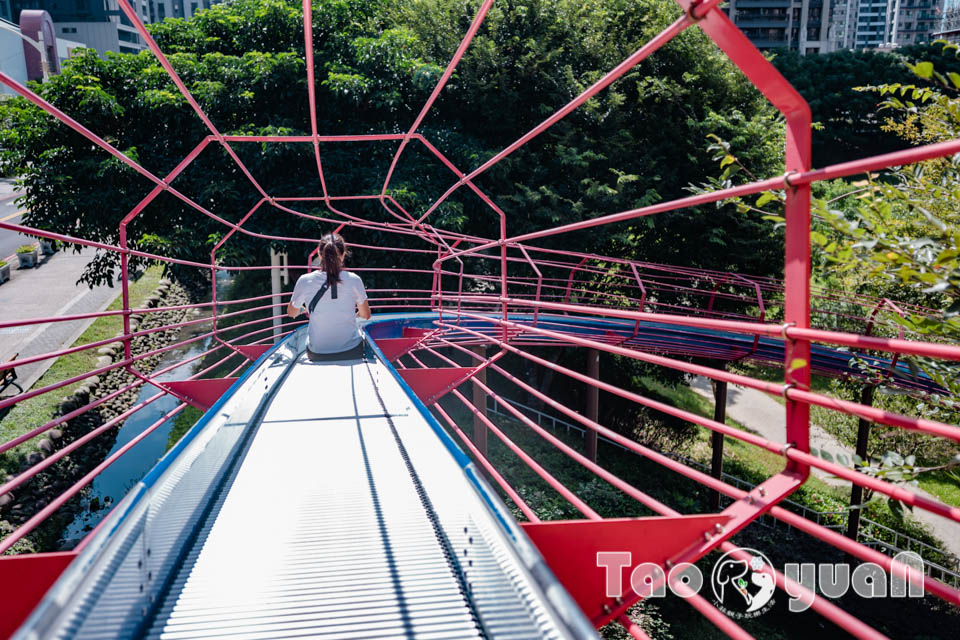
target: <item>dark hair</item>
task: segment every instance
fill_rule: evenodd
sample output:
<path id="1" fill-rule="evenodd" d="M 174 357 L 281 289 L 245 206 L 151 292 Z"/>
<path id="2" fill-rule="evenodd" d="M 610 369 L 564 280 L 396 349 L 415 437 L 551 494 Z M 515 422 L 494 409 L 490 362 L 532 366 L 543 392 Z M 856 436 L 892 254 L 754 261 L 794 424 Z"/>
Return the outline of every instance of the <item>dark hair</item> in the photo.
<path id="1" fill-rule="evenodd" d="M 320 243 L 320 254 L 322 269 L 327 273 L 327 282 L 333 284 L 341 281 L 340 276 L 342 268 L 342 261 L 346 254 L 346 248 L 344 240 L 339 234 L 334 233 L 330 233 L 323 236 Z"/>

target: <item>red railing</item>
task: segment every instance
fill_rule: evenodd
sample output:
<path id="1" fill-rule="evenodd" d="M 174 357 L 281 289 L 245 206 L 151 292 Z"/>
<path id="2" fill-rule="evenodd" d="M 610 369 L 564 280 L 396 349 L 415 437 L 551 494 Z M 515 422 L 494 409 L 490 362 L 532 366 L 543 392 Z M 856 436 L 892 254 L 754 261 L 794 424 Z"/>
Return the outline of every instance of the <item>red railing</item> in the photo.
<path id="1" fill-rule="evenodd" d="M 162 375 L 201 360 L 209 364 L 188 379 L 201 379 L 231 363 L 231 374 L 245 367 L 258 351 L 243 348 L 273 342 L 304 323 L 289 321 L 271 294 L 224 301 L 216 286 L 216 274 L 285 268 L 221 264 L 216 254 L 237 233 L 288 248 L 294 256 L 309 253 L 306 263 L 290 266 L 308 270 L 318 238 L 273 236 L 244 227 L 262 207 L 359 234 L 371 230 L 397 238 L 397 246 L 352 243 L 357 251 L 406 253 L 411 266 L 390 271 L 407 275 L 410 287 L 369 289 L 373 312 L 432 312 L 433 331 L 396 362 L 399 369 L 426 367 L 425 357 L 477 372 L 490 369 L 511 385 L 594 432 L 734 501 L 725 511 L 729 524 L 672 559 L 692 562 L 714 549 L 735 550 L 729 538 L 765 513 L 862 560 L 877 563 L 893 574 L 918 578 L 916 571 L 777 505 L 806 481 L 812 467 L 960 523 L 960 510 L 810 454 L 810 406 L 817 406 L 960 443 L 960 428 L 925 418 L 900 415 L 811 391 L 812 343 L 886 353 L 885 372 L 893 371 L 901 355 L 960 361 L 960 346 L 909 339 L 890 314 L 936 314 L 931 310 L 810 286 L 810 184 L 959 153 L 960 140 L 928 145 L 815 170 L 810 168 L 810 113 L 805 102 L 718 8 L 719 0 L 679 0 L 683 15 L 585 91 L 473 171 L 463 172 L 418 131 L 493 3 L 484 0 L 448 66 L 415 121 L 404 134 L 324 136 L 317 129 L 312 23 L 306 19 L 304 31 L 311 135 L 287 136 L 222 135 L 204 112 L 126 0 L 118 4 L 209 132 L 172 171 L 161 179 L 30 89 L 0 72 L 2 83 L 147 179 L 153 188 L 119 223 L 118 246 L 1 222 L 0 228 L 116 253 L 120 256 L 123 310 L 0 322 L 0 329 L 122 316 L 124 352 L 112 364 L 0 401 L 0 410 L 119 368 L 133 375 L 133 381 L 1 444 L 0 454 L 27 443 L 129 391 L 151 382 L 162 390 L 36 462 L 0 486 L 0 496 L 12 492 L 168 393 L 182 401 L 24 521 L 0 542 L 0 553 L 6 552 L 86 487 L 98 475 L 192 401 L 157 379 Z M 786 123 L 785 175 L 518 235 L 508 235 L 508 217 L 473 180 L 555 124 L 693 24 L 701 28 L 784 115 Z M 785 190 L 785 268 L 783 280 L 643 262 L 536 246 L 531 241 L 773 190 Z M 681 463 L 599 424 L 520 378 L 497 362 L 507 353 L 578 382 L 781 456 L 786 468 L 748 492 Z M 532 353 L 529 346 L 589 348 L 768 393 L 785 401 L 786 441 L 774 442 L 600 380 Z M 178 259 L 129 247 L 126 228 L 164 191 L 174 196 L 196 213 L 221 224 L 226 234 L 211 250 L 209 263 Z M 219 144 L 260 196 L 258 202 L 235 224 L 213 213 L 172 185 L 209 144 Z M 231 147 L 247 141 L 312 144 L 322 195 L 298 198 L 266 192 Z M 379 194 L 330 195 L 324 174 L 319 143 L 398 142 Z M 135 257 L 199 271 L 211 275 L 211 302 L 157 308 L 132 308 L 130 258 Z M 421 213 L 409 213 L 389 195 L 392 176 L 410 142 L 418 142 L 456 178 L 455 183 Z M 476 377 L 475 388 L 499 401 L 518 421 L 580 465 L 656 513 L 675 517 L 679 512 L 622 479 L 532 421 Z M 476 237 L 428 225 L 429 215 L 463 185 L 478 196 L 498 219 L 496 237 Z M 518 445 L 470 399 L 456 389 L 450 394 L 538 475 L 590 521 L 601 516 Z M 762 339 L 781 340 L 784 383 L 767 382 L 682 358 L 705 355 L 715 359 L 771 358 L 761 353 Z M 540 518 L 443 406 L 432 407 L 507 496 L 532 523 Z M 826 619 L 858 638 L 883 637 L 863 622 L 777 573 L 777 586 L 803 596 Z M 143 360 L 206 338 L 215 340 L 205 352 L 155 372 L 138 369 Z M 212 316 L 141 330 L 132 330 L 131 315 L 208 308 Z M 132 339 L 163 331 L 209 324 L 209 332 L 134 354 Z M 700 595 L 687 593 L 690 604 L 732 638 L 750 636 Z M 117 341 L 113 338 L 1 363 L 0 371 L 94 349 Z M 740 348 L 684 346 L 685 340 L 703 330 L 748 338 Z M 390 219 L 382 223 L 337 209 L 359 201 L 379 203 Z M 606 613 L 637 638 L 646 635 L 624 615 L 640 596 L 624 599 Z M 928 578 L 923 588 L 953 605 L 960 605 L 960 591 Z M 608 329 L 584 334 L 571 329 L 571 317 Z M 652 338 L 640 332 L 652 323 L 674 331 Z M 294 209 L 323 202 L 328 218 Z M 495 354 L 487 357 L 467 347 L 494 346 Z M 354 271 L 375 277 L 378 269 L 360 266 Z M 853 328 L 848 332 L 828 330 L 837 322 Z M 310 0 L 303 0 L 304 15 L 313 15 Z M 874 335 L 880 326 L 897 338 Z M 225 311 L 238 304 L 254 304 L 253 308 Z"/>

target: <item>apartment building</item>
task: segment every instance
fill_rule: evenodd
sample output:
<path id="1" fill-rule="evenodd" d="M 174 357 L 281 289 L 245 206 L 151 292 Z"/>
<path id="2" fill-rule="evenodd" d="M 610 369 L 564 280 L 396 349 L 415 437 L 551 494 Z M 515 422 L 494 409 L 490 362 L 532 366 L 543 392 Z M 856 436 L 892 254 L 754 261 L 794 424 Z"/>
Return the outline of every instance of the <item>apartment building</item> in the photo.
<path id="1" fill-rule="evenodd" d="M 758 48 L 795 50 L 802 54 L 823 53 L 841 49 L 889 48 L 933 41 L 940 30 L 945 0 L 731 0 L 728 11 L 731 18 Z"/>
<path id="2" fill-rule="evenodd" d="M 759 49 L 785 49 L 798 51 L 804 54 L 826 52 L 832 50 L 832 44 L 829 38 L 830 16 L 830 0 L 731 0 L 728 9 L 728 13 L 733 21 Z"/>
<path id="3" fill-rule="evenodd" d="M 48 11 L 53 18 L 57 36 L 81 42 L 86 46 L 97 50 L 102 55 L 108 51 L 135 53 L 146 48 L 139 35 L 125 14 L 121 11 L 117 0 L 0 0 L 0 17 L 7 10 L 9 20 L 19 22 L 19 13 L 26 9 L 40 9 Z M 169 17 L 188 18 L 201 9 L 206 9 L 219 0 L 130 0 L 131 5 L 144 23 L 157 22 Z"/>

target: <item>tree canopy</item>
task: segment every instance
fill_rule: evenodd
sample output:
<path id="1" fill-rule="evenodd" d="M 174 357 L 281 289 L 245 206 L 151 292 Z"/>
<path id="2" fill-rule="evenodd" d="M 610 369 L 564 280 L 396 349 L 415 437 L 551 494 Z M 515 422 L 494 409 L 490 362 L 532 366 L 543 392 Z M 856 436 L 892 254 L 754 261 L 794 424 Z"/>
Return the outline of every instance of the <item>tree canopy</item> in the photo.
<path id="1" fill-rule="evenodd" d="M 818 126 L 813 133 L 813 164 L 820 167 L 902 149 L 911 145 L 908 140 L 887 134 L 883 129 L 885 118 L 880 108 L 881 99 L 874 93 L 857 89 L 867 85 L 919 82 L 906 63 L 922 60 L 935 62 L 943 70 L 960 70 L 960 61 L 940 46 L 933 44 L 902 47 L 893 52 L 866 50 L 842 50 L 826 54 L 801 56 L 798 52 L 779 52 L 773 59 L 773 63 L 809 103 L 814 121 Z"/>
<path id="2" fill-rule="evenodd" d="M 685 32 L 574 113 L 479 178 L 478 183 L 506 212 L 511 235 L 683 196 L 684 187 L 712 171 L 703 141 L 708 134 L 723 136 L 760 175 L 779 172 L 784 133 L 776 112 L 698 29 Z M 680 10 L 669 0 L 517 0 L 496 4 L 420 131 L 463 171 L 476 167 L 589 86 L 672 21 Z M 464 0 L 322 0 L 314 3 L 313 24 L 318 127 L 321 134 L 403 132 L 410 126 L 470 23 L 477 3 Z M 221 134 L 310 134 L 300 2 L 285 0 L 238 0 L 201 11 L 191 20 L 169 19 L 148 28 Z M 25 191 L 26 225 L 116 244 L 119 221 L 152 189 L 150 183 L 26 101 L 15 98 L 0 105 L 2 170 L 17 175 Z M 160 177 L 166 174 L 209 133 L 150 53 L 97 55 L 89 49 L 66 63 L 62 74 L 33 89 Z M 559 237 L 552 246 L 758 274 L 776 274 L 783 266 L 778 233 L 729 207 L 681 211 L 611 228 Z M 207 261 L 211 246 L 227 229 L 163 193 L 130 225 L 130 246 L 174 257 Z M 218 145 L 212 143 L 173 185 L 226 220 L 237 221 L 260 197 Z M 240 157 L 267 192 L 274 196 L 318 195 L 321 190 L 310 144 L 262 144 L 234 143 Z M 378 193 L 397 143 L 321 144 L 328 187 L 334 195 Z M 416 144 L 410 144 L 390 184 L 391 194 L 410 212 L 423 212 L 457 177 Z M 475 196 L 462 189 L 428 219 L 435 226 L 489 237 L 495 214 Z M 330 225 L 273 211 L 267 204 L 247 225 L 252 231 L 315 238 Z M 236 234 L 221 257 L 228 264 L 264 263 L 265 243 Z M 109 281 L 117 255 L 104 253 L 87 269 L 85 281 Z M 378 205 L 343 206 L 351 214 L 386 220 Z M 369 266 L 395 265 L 396 255 L 364 255 Z M 378 243 L 378 232 L 352 231 L 349 240 Z M 319 206 L 303 207 L 305 213 L 333 216 Z"/>

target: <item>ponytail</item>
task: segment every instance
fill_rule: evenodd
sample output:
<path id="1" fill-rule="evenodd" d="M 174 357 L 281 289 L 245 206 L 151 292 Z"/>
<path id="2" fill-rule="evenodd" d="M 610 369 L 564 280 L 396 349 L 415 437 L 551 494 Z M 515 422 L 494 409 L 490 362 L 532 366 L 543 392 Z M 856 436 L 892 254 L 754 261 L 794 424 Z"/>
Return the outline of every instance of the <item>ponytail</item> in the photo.
<path id="1" fill-rule="evenodd" d="M 339 234 L 331 233 L 321 237 L 320 250 L 320 254 L 322 269 L 327 273 L 327 283 L 331 284 L 341 282 L 340 275 L 342 268 L 342 264 L 346 254 L 346 247 L 343 239 Z"/>

